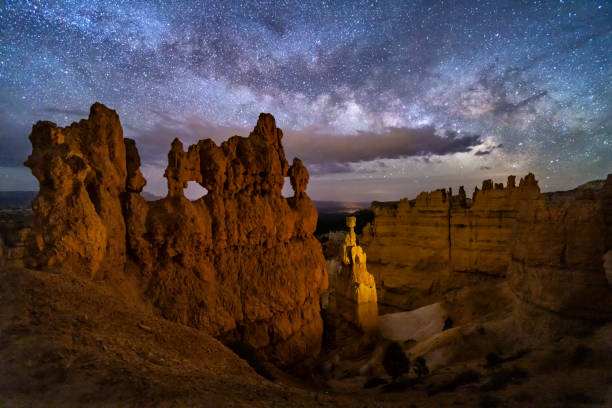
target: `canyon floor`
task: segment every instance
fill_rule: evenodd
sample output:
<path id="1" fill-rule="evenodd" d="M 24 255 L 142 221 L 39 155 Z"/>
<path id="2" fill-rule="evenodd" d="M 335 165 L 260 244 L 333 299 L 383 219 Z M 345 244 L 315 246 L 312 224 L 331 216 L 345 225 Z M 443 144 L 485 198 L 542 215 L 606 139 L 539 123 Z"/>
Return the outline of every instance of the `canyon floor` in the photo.
<path id="1" fill-rule="evenodd" d="M 90 281 L 64 273 L 41 272 L 22 268 L 6 267 L 0 271 L 0 387 L 0 407 L 75 406 L 256 406 L 267 407 L 354 406 L 358 407 L 523 406 L 605 406 L 612 403 L 612 324 L 582 338 L 560 338 L 553 342 L 511 352 L 500 350 L 500 358 L 488 363 L 482 356 L 488 346 L 487 339 L 504 332 L 504 315 L 488 316 L 467 307 L 466 313 L 480 315 L 473 322 L 444 331 L 437 341 L 446 343 L 439 349 L 466 355 L 445 367 L 432 368 L 430 375 L 418 380 L 412 373 L 396 385 L 380 385 L 366 390 L 363 386 L 380 367 L 364 373 L 363 365 L 374 364 L 386 342 L 382 340 L 366 342 L 364 338 L 336 339 L 336 349 L 327 348 L 320 365 L 328 367 L 307 378 L 296 378 L 269 367 L 273 380 L 264 379 L 244 360 L 206 333 L 157 317 L 151 306 L 137 296 L 136 283 L 127 278 L 112 288 L 102 281 Z M 449 294 L 455 300 L 472 298 L 477 292 Z M 499 285 L 486 283 L 475 290 Z M 391 381 L 386 375 L 381 374 L 380 379 Z"/>

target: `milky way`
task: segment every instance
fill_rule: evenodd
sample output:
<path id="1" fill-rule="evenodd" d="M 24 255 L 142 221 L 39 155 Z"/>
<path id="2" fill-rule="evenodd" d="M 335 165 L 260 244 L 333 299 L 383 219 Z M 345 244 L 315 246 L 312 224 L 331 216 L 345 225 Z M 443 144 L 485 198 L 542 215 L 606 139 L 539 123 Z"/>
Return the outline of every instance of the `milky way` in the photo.
<path id="1" fill-rule="evenodd" d="M 2 1 L 0 11 L 0 190 L 36 190 L 36 181 L 22 165 L 30 150 L 28 132 L 36 120 L 51 120 L 63 126 L 87 116 L 88 107 L 97 100 L 118 111 L 127 137 L 135 138 L 143 159 L 143 171 L 149 182 L 145 190 L 164 195 L 163 169 L 171 140 L 178 136 L 187 144 L 209 136 L 218 142 L 234 134 L 247 135 L 261 111 L 273 113 L 285 134 L 283 142 L 289 157 L 302 157 L 311 171 L 310 196 L 319 199 L 348 200 L 398 199 L 425 190 L 465 184 L 469 192 L 480 179 L 503 180 L 509 174 L 536 173 L 543 190 L 567 189 L 612 172 L 612 3 L 608 1 L 473 1 L 261 2 L 121 1 Z"/>

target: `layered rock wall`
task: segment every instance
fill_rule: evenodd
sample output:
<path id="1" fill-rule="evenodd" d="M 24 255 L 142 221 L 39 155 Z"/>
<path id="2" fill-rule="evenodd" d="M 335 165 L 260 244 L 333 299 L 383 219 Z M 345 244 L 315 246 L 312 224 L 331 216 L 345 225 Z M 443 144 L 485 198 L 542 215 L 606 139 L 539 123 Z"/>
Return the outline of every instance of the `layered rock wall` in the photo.
<path id="1" fill-rule="evenodd" d="M 429 193 L 422 193 L 414 200 L 403 199 L 393 203 L 373 203 L 375 218 L 370 227 L 365 229 L 363 241 L 369 255 L 370 269 L 374 274 L 379 288 L 379 299 L 383 304 L 399 309 L 410 309 L 435 301 L 435 295 L 441 288 L 459 280 L 457 274 L 504 277 L 509 263 L 512 234 L 519 208 L 538 198 L 540 193 L 533 174 L 529 174 L 516 185 L 514 176 L 510 176 L 506 186 L 485 179 L 481 189 L 476 188 L 472 199 L 468 199 L 462 186 L 457 195 L 453 195 L 451 190 L 439 190 Z"/>
<path id="2" fill-rule="evenodd" d="M 275 363 L 286 366 L 314 360 L 321 346 L 322 323 L 319 311 L 319 296 L 327 287 L 326 265 L 320 245 L 313 235 L 317 220 L 317 210 L 305 192 L 309 174 L 298 158 L 289 167 L 282 146 L 282 133 L 271 114 L 262 114 L 249 137 L 235 136 L 218 146 L 211 139 L 203 140 L 185 150 L 178 138 L 172 143 L 165 175 L 168 181 L 168 197 L 147 203 L 140 193 L 146 182 L 139 169 L 140 161 L 134 141 L 123 139 L 121 125 L 115 112 L 99 104 L 93 104 L 89 119 L 62 129 L 51 122 L 38 122 L 30 135 L 34 151 L 26 163 L 40 182 L 40 192 L 34 203 L 32 262 L 36 267 L 66 269 L 98 278 L 119 276 L 134 270 L 144 294 L 165 318 L 205 330 L 229 342 L 245 343 L 258 350 Z M 196 181 L 209 191 L 204 197 L 193 202 L 184 197 L 183 190 L 189 181 Z M 295 192 L 294 198 L 283 198 L 281 192 L 285 176 L 289 176 Z"/>
<path id="3" fill-rule="evenodd" d="M 441 190 L 431 193 L 422 193 L 414 200 L 403 199 L 395 203 L 373 203 L 375 218 L 371 226 L 365 229 L 364 240 L 369 257 L 369 268 L 376 276 L 380 303 L 398 309 L 411 309 L 436 301 L 444 290 L 465 282 L 464 276 L 507 278 L 525 313 L 534 313 L 534 309 L 578 322 L 602 322 L 612 317 L 611 291 L 606 278 L 605 263 L 612 248 L 612 175 L 604 182 L 592 183 L 568 192 L 541 194 L 534 176 L 531 172 L 516 185 L 512 175 L 505 186 L 486 180 L 480 189 L 476 189 L 472 200 L 467 199 L 463 187 L 455 197 L 450 191 Z M 566 323 L 572 330 L 580 325 Z M 525 317 L 524 322 L 535 321 Z"/>
<path id="4" fill-rule="evenodd" d="M 609 202 L 612 197 L 612 175 L 609 175 L 606 182 L 601 185 L 586 186 L 571 191 L 538 195 L 531 205 L 520 207 L 511 240 L 511 253 L 508 270 L 510 285 L 520 302 L 523 315 L 532 315 L 538 311 L 557 317 L 552 326 L 557 330 L 579 330 L 589 327 L 589 323 L 602 323 L 612 318 L 612 292 L 607 280 L 605 267 L 606 253 L 612 249 L 612 242 L 608 239 L 612 233 L 612 207 Z M 542 328 L 541 322 L 538 327 L 528 327 L 529 332 Z M 528 324 L 533 319 L 520 319 Z"/>
<path id="5" fill-rule="evenodd" d="M 374 275 L 378 287 L 379 303 L 396 306 L 401 309 L 409 309 L 413 297 L 419 292 L 428 292 L 446 275 L 449 262 L 449 219 L 450 197 L 443 189 L 429 193 L 422 193 L 414 200 L 403 199 L 393 203 L 373 203 L 374 220 L 370 227 L 364 227 L 362 241 L 368 255 L 370 272 Z"/>
<path id="6" fill-rule="evenodd" d="M 454 197 L 449 214 L 450 268 L 451 272 L 462 272 L 497 276 L 502 278 L 506 273 L 511 243 L 511 238 L 518 211 L 524 205 L 529 206 L 531 202 L 539 197 L 540 190 L 533 174 L 528 174 L 525 178 L 520 180 L 519 186 L 515 186 L 515 176 L 509 176 L 505 187 L 500 183 L 494 185 L 490 180 L 485 180 L 482 185 L 482 190 L 476 189 L 469 206 L 464 194 Z"/>

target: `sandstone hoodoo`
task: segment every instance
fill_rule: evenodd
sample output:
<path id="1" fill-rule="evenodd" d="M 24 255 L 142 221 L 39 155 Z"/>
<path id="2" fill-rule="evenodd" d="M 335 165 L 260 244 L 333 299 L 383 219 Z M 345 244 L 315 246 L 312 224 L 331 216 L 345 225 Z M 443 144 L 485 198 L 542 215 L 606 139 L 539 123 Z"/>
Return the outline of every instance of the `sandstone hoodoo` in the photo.
<path id="1" fill-rule="evenodd" d="M 367 333 L 375 333 L 378 328 L 378 309 L 375 280 L 373 276 L 367 271 L 366 260 L 366 255 L 362 247 L 357 244 L 357 239 L 354 229 L 356 222 L 356 218 L 351 216 L 346 218 L 346 224 L 349 229 L 345 236 L 340 255 L 341 261 L 341 266 L 338 271 L 335 282 L 335 297 L 337 313 L 360 330 Z"/>
<path id="2" fill-rule="evenodd" d="M 317 220 L 317 210 L 305 191 L 309 173 L 298 158 L 290 166 L 285 158 L 282 142 L 283 134 L 270 114 L 261 114 L 256 126 L 248 137 L 233 136 L 218 147 L 211 139 L 202 140 L 185 150 L 177 138 L 172 143 L 165 175 L 168 181 L 168 197 L 149 203 L 139 194 L 146 182 L 139 169 L 140 160 L 134 141 L 123 137 L 121 124 L 115 112 L 97 103 L 92 106 L 89 118 L 62 129 L 51 122 L 39 122 L 33 128 L 30 138 L 34 150 L 26 163 L 40 182 L 40 192 L 33 205 L 35 219 L 30 247 L 32 266 L 84 273 L 96 279 L 120 280 L 126 275 L 137 277 L 142 293 L 165 318 L 207 331 L 228 342 L 246 344 L 280 366 L 307 365 L 317 356 L 321 346 L 322 328 L 318 297 L 327 287 L 327 272 L 320 244 L 313 236 Z M 184 197 L 183 191 L 189 181 L 195 181 L 207 189 L 207 195 L 193 202 Z M 296 194 L 290 198 L 282 198 L 281 191 L 287 175 Z"/>

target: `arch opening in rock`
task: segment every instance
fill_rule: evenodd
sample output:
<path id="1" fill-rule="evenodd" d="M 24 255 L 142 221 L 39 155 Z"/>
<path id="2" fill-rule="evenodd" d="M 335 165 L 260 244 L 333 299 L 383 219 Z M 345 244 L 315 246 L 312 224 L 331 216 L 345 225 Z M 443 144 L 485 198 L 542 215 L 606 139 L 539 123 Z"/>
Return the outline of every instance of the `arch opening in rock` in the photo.
<path id="1" fill-rule="evenodd" d="M 198 200 L 208 194 L 208 190 L 195 181 L 189 181 L 186 188 L 184 189 L 184 193 L 185 197 L 192 201 Z"/>
<path id="2" fill-rule="evenodd" d="M 281 192 L 283 197 L 288 198 L 293 197 L 294 195 L 294 191 L 292 187 L 290 182 L 290 178 L 287 176 L 288 177 L 284 177 L 284 182 L 283 187 Z"/>

